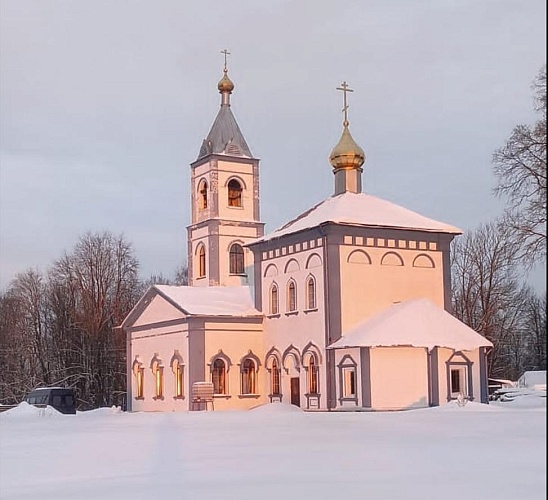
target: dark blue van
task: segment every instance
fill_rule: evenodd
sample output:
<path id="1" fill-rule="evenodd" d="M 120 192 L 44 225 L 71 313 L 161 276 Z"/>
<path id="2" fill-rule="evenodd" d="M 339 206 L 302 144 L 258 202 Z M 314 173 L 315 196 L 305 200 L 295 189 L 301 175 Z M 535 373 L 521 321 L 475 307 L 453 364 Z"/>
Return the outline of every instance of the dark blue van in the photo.
<path id="1" fill-rule="evenodd" d="M 76 414 L 76 400 L 74 390 L 70 388 L 54 387 L 47 387 L 43 388 L 37 388 L 30 392 L 24 400 L 29 404 L 40 407 L 50 406 L 54 408 L 58 411 L 64 414 Z"/>

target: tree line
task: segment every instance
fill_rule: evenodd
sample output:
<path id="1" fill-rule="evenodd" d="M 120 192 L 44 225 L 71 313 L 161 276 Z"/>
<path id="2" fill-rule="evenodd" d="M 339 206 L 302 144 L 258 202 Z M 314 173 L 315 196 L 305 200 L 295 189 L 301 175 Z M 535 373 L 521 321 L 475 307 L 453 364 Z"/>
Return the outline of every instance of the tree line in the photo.
<path id="1" fill-rule="evenodd" d="M 533 82 L 534 103 L 538 118 L 534 125 L 517 125 L 503 146 L 493 153 L 493 169 L 497 182 L 494 193 L 505 201 L 504 213 L 494 220 L 456 239 L 452 247 L 452 282 L 453 312 L 461 320 L 495 344 L 489 356 L 489 373 L 490 377 L 516 380 L 525 370 L 546 370 L 546 292 L 540 295 L 525 284 L 525 273 L 535 265 L 546 262 L 546 67 L 544 66 Z"/>
<path id="2" fill-rule="evenodd" d="M 0 403 L 16 404 L 32 389 L 41 385 L 69 386 L 76 389 L 80 409 L 84 409 L 123 404 L 126 387 L 126 340 L 123 332 L 116 329 L 151 284 L 186 284 L 186 268 L 180 267 L 173 280 L 155 275 L 143 282 L 138 275 L 138 261 L 131 245 L 124 237 L 105 232 L 94 234 L 89 233 L 80 238 L 74 249 L 56 261 L 44 275 L 32 269 L 17 275 L 0 298 Z"/>
<path id="3" fill-rule="evenodd" d="M 138 275 L 139 265 L 132 246 L 124 237 L 105 233 L 83 235 L 72 250 L 56 261 L 46 273 L 28 270 L 18 275 L 0 295 L 0 404 L 16 404 L 33 388 L 42 385 L 70 386 L 76 389 L 80 410 L 122 404 L 126 389 L 126 340 L 122 332 L 116 329 L 151 284 L 187 284 L 187 268 L 181 265 L 172 280 L 156 274 L 143 282 Z M 507 201 L 505 212 L 499 218 L 455 239 L 452 248 L 452 282 L 453 314 L 494 343 L 489 358 L 489 377 L 515 379 L 524 371 L 546 369 L 546 292 L 541 296 L 525 284 L 524 270 L 546 259 L 546 71 L 545 67 L 534 81 L 535 102 L 539 118 L 535 125 L 518 125 L 502 147 L 493 154 L 493 169 L 498 182 L 494 193 Z"/>

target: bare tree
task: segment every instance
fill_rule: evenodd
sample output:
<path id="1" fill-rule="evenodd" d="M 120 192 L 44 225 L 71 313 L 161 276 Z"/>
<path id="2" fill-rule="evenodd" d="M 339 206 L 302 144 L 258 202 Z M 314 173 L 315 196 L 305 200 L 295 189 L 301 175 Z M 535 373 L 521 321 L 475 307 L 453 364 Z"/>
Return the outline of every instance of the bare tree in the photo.
<path id="1" fill-rule="evenodd" d="M 455 316 L 495 344 L 490 356 L 489 375 L 494 376 L 515 377 L 512 367 L 516 365 L 508 357 L 520 346 L 516 346 L 522 331 L 522 305 L 524 301 L 524 291 L 519 282 L 518 267 L 515 255 L 515 243 L 509 236 L 508 227 L 497 221 L 482 226 L 477 230 L 464 235 L 453 243 L 452 254 L 453 308 Z"/>
<path id="2" fill-rule="evenodd" d="M 120 401 L 125 389 L 125 339 L 114 327 L 120 324 L 136 302 L 139 285 L 137 274 L 138 264 L 130 244 L 121 236 L 116 237 L 107 232 L 99 234 L 87 234 L 80 239 L 73 252 L 64 256 L 54 264 L 51 274 L 51 286 L 54 315 L 61 341 L 65 346 L 63 354 L 66 358 L 66 375 L 78 389 L 80 399 L 84 407 L 93 407 L 113 404 Z"/>
<path id="3" fill-rule="evenodd" d="M 526 330 L 526 345 L 527 351 L 523 371 L 528 370 L 546 370 L 547 364 L 546 354 L 547 348 L 547 323 L 546 292 L 542 297 L 537 295 L 533 290 L 529 290 L 523 312 L 526 322 L 525 326 Z"/>
<path id="4" fill-rule="evenodd" d="M 512 230 L 512 235 L 520 245 L 520 256 L 524 264 L 529 267 L 537 261 L 545 259 L 546 253 L 546 218 L 547 212 L 546 199 L 546 66 L 544 66 L 533 83 L 535 98 L 535 109 L 541 116 L 534 125 L 517 125 L 504 146 L 496 151 L 493 156 L 494 172 L 499 181 L 494 191 L 496 195 L 506 199 L 505 224 Z"/>

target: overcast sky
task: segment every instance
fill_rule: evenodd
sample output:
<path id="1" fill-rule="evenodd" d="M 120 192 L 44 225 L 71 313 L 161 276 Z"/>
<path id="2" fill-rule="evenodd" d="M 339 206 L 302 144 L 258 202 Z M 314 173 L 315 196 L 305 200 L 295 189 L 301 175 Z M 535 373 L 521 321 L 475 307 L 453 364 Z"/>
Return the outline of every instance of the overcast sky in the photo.
<path id="1" fill-rule="evenodd" d="M 186 258 L 186 228 L 190 219 L 189 188 L 190 167 L 217 113 L 220 101 L 216 86 L 222 74 L 222 49 L 228 48 L 230 76 L 236 86 L 230 103 L 254 156 L 261 159 L 261 216 L 269 232 L 333 193 L 333 177 L 327 157 L 340 137 L 342 97 L 335 89 L 345 79 L 356 92 L 351 94 L 349 116 L 352 134 L 365 151 L 364 191 L 469 231 L 501 214 L 503 204 L 494 197 L 491 157 L 517 124 L 535 122 L 530 84 L 546 61 L 546 0 L 450 0 L 240 1 L 139 1 L 1 0 L 0 91 L 0 290 L 18 273 L 34 267 L 44 272 L 87 231 L 121 233 L 133 244 L 143 277 L 160 273 L 169 277 Z M 536 288 L 545 289 L 544 270 L 537 268 L 530 278 Z"/>

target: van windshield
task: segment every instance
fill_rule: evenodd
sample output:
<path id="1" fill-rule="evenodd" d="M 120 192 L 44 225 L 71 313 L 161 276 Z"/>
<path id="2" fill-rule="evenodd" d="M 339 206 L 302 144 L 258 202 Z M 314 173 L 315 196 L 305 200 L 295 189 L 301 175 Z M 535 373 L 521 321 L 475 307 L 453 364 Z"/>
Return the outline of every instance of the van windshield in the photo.
<path id="1" fill-rule="evenodd" d="M 30 404 L 47 404 L 48 400 L 48 394 L 33 394 L 31 393 L 27 398 L 27 402 Z"/>

